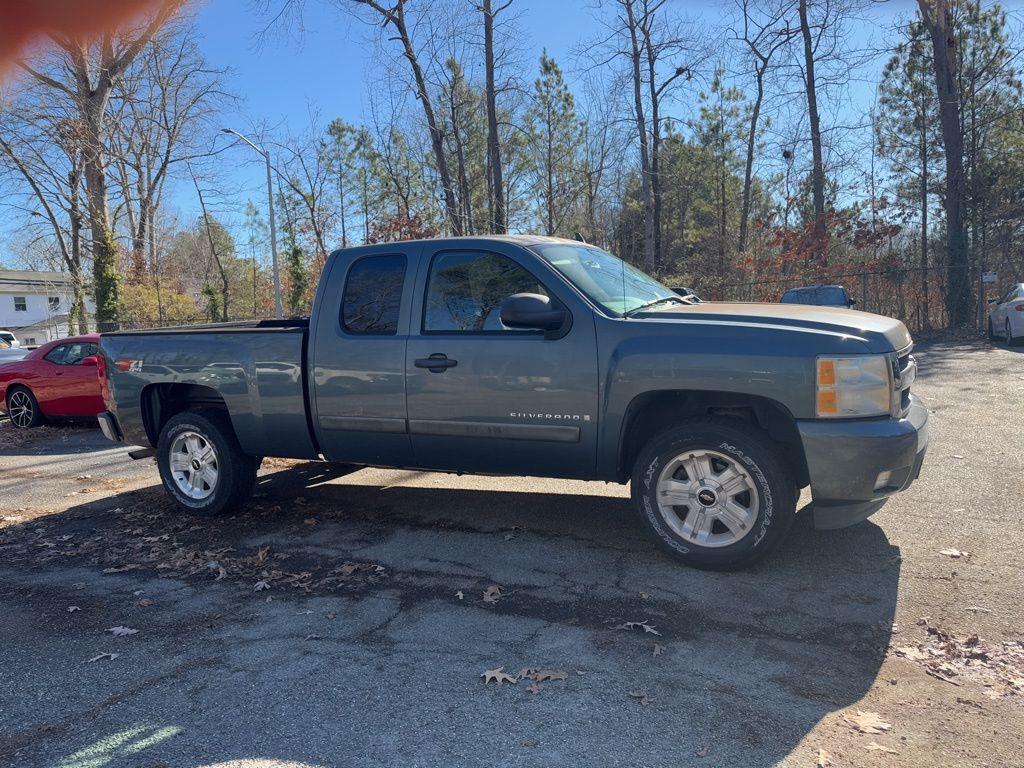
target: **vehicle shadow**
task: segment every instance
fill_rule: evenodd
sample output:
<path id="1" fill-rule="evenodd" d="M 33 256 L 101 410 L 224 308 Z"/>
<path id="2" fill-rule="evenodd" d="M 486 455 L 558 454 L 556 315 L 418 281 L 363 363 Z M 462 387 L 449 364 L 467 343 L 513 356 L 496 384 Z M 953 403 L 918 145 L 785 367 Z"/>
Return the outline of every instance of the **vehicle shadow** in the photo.
<path id="1" fill-rule="evenodd" d="M 8 603 L 57 583 L 84 582 L 89 591 L 123 579 L 122 592 L 155 579 L 183 584 L 161 601 L 164 638 L 151 631 L 132 638 L 136 665 L 172 663 L 178 672 L 173 685 L 84 687 L 65 713 L 67 728 L 36 733 L 48 723 L 29 713 L 6 743 L 9 755 L 38 738 L 46 755 L 94 754 L 99 736 L 138 728 L 181 727 L 188 740 L 150 741 L 140 753 L 109 753 L 109 765 L 135 765 L 140 758 L 201 764 L 250 759 L 292 761 L 299 765 L 400 764 L 440 765 L 553 764 L 691 764 L 710 751 L 709 765 L 773 766 L 790 754 L 824 716 L 859 701 L 872 686 L 887 652 L 899 586 L 900 552 L 872 522 L 841 531 L 815 532 L 803 514 L 779 552 L 747 571 L 718 574 L 683 568 L 641 535 L 626 499 L 605 496 L 360 483 L 353 469 L 310 462 L 261 476 L 255 500 L 244 513 L 208 521 L 182 517 L 154 486 L 70 508 L 62 513 L 0 528 L 0 578 L 22 584 L 5 598 Z M 570 679 L 530 696 L 525 684 L 484 687 L 480 672 L 505 664 L 509 672 L 535 663 L 569 671 Z M 37 667 L 22 663 L 8 673 L 14 689 L 38 692 Z M 131 698 L 131 705 L 100 716 L 100 703 L 115 695 Z M 626 621 L 645 622 L 659 634 L 615 629 Z M 328 629 L 306 630 L 301 613 L 314 614 Z M 44 639 L 42 645 L 66 654 L 66 638 Z M 19 643 L 33 643 L 37 629 L 28 622 Z M 502 586 L 495 603 L 482 600 L 486 588 Z"/>
<path id="2" fill-rule="evenodd" d="M 41 426 L 28 429 L 17 429 L 4 416 L 0 421 L 0 455 L 9 456 L 26 456 L 52 452 L 56 449 L 61 453 L 85 453 L 112 449 L 116 445 L 105 439 L 96 424 L 95 420 L 53 420 Z"/>

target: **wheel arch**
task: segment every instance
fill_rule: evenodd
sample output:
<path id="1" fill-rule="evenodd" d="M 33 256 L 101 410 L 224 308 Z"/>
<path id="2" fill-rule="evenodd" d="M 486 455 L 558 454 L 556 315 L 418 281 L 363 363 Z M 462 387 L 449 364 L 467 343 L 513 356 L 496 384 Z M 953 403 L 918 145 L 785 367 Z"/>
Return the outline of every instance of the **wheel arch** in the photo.
<path id="1" fill-rule="evenodd" d="M 156 446 L 163 427 L 171 417 L 184 411 L 199 409 L 209 409 L 222 410 L 230 416 L 224 397 L 214 388 L 202 385 L 187 383 L 153 383 L 143 388 L 140 398 L 142 420 L 147 437 L 151 445 Z"/>
<path id="2" fill-rule="evenodd" d="M 762 430 L 783 449 L 783 456 L 800 488 L 809 484 L 809 474 L 806 459 L 795 418 L 786 406 L 773 399 L 751 394 L 702 390 L 672 390 L 650 391 L 637 395 L 627 406 L 620 432 L 617 457 L 617 472 L 619 480 L 624 482 L 630 477 L 634 463 L 643 446 L 651 437 L 690 418 L 713 415 L 737 418 Z"/>

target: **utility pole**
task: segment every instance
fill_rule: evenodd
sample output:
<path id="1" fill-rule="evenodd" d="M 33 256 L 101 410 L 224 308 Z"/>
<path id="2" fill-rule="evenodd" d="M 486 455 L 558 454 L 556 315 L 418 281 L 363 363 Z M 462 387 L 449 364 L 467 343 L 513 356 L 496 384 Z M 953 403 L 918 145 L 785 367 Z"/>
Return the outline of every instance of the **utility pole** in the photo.
<path id="1" fill-rule="evenodd" d="M 222 128 L 222 132 L 233 135 L 247 144 L 262 155 L 265 161 L 269 214 L 269 222 L 271 239 L 272 261 L 275 301 L 275 319 L 281 319 L 283 314 L 280 275 L 278 258 L 272 178 L 272 169 L 269 152 L 258 145 L 242 134 L 230 128 Z"/>

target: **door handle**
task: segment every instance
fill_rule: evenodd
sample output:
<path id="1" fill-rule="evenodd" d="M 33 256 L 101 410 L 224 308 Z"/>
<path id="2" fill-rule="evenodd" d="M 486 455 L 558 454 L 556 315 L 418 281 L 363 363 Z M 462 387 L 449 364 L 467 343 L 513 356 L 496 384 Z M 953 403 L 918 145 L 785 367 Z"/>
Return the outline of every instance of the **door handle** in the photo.
<path id="1" fill-rule="evenodd" d="M 457 361 L 452 359 L 448 359 L 446 355 L 442 353 L 435 353 L 426 358 L 421 358 L 414 361 L 415 366 L 419 368 L 425 368 L 429 370 L 433 373 L 442 373 L 449 368 L 457 366 Z"/>

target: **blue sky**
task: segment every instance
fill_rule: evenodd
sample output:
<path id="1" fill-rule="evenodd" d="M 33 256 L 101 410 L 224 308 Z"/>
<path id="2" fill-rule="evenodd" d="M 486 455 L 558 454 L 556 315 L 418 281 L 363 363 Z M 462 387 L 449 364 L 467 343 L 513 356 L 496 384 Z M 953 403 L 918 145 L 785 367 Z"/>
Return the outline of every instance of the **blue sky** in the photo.
<path id="1" fill-rule="evenodd" d="M 195 9 L 202 49 L 211 66 L 230 69 L 226 86 L 240 98 L 235 113 L 223 115 L 223 124 L 242 131 L 259 124 L 296 133 L 307 127 L 311 110 L 325 121 L 338 116 L 356 124 L 366 119 L 366 83 L 374 63 L 371 28 L 325 0 L 305 0 L 304 33 L 297 41 L 277 30 L 260 44 L 258 36 L 267 21 L 254 13 L 252 0 L 200 0 Z M 512 8 L 517 14 L 515 25 L 521 36 L 521 59 L 530 74 L 543 48 L 565 67 L 572 83 L 573 53 L 580 45 L 599 36 L 601 30 L 593 0 L 514 0 Z M 215 213 L 238 235 L 247 198 L 265 209 L 265 184 L 260 158 L 246 147 L 236 147 L 221 155 L 224 186 L 232 189 L 230 197 L 215 202 Z M 890 0 L 871 9 L 872 23 L 856 29 L 856 37 L 877 42 L 895 19 L 912 14 L 916 0 Z M 713 30 L 722 15 L 736 16 L 734 0 L 669 0 L 675 11 L 705 21 Z M 191 183 L 177 182 L 171 191 L 169 202 L 186 225 L 196 217 L 199 207 Z M 855 98 L 870 100 L 873 84 L 854 84 Z M 1023 0 L 1009 0 L 1006 5 L 1020 12 Z M 396 44 L 386 43 L 387 49 L 398 55 Z M 217 145 L 222 147 L 227 137 L 219 137 Z M 413 0 L 414 7 L 429 0 Z"/>
<path id="2" fill-rule="evenodd" d="M 356 124 L 365 120 L 367 67 L 373 67 L 372 27 L 321 0 L 306 0 L 302 37 L 294 40 L 280 33 L 260 42 L 260 34 L 267 22 L 253 13 L 248 0 L 207 0 L 198 7 L 197 16 L 202 50 L 212 66 L 231 69 L 228 87 L 241 97 L 238 114 L 224 116 L 225 125 L 243 131 L 254 123 L 299 132 L 308 125 L 310 111 L 318 113 L 325 122 L 337 116 Z M 518 11 L 516 26 L 523 33 L 524 61 L 532 65 L 544 48 L 567 68 L 574 47 L 600 33 L 592 3 L 581 0 L 515 0 L 512 8 Z M 237 148 L 237 162 L 243 165 L 230 175 L 231 184 L 240 186 L 238 195 L 217 213 L 230 225 L 240 222 L 247 196 L 261 208 L 265 208 L 265 182 L 258 156 L 249 149 Z M 195 216 L 198 206 L 192 186 L 178 184 L 171 199 L 185 221 Z M 701 5 L 718 8 L 702 1 Z"/>
<path id="3" fill-rule="evenodd" d="M 196 10 L 202 49 L 213 66 L 231 68 L 229 87 L 241 97 L 238 115 L 225 116 L 224 123 L 241 131 L 255 123 L 299 132 L 308 125 L 310 111 L 318 113 L 324 122 L 338 116 L 356 124 L 366 120 L 366 83 L 374 63 L 371 27 L 335 7 L 345 3 L 322 0 L 304 0 L 304 34 L 296 41 L 279 31 L 261 43 L 257 42 L 267 21 L 253 13 L 251 0 L 205 0 Z M 574 54 L 581 46 L 602 34 L 595 0 L 514 0 L 515 27 L 521 34 L 521 59 L 529 75 L 544 48 L 560 62 L 572 83 Z M 261 209 L 265 207 L 264 181 L 258 156 L 246 148 L 231 149 L 239 166 L 228 174 L 230 185 L 238 191 L 216 213 L 237 233 L 247 197 L 252 199 Z M 737 18 L 735 0 L 669 0 L 673 10 L 721 31 L 721 17 Z M 897 18 L 909 16 L 915 8 L 915 0 L 890 0 L 870 10 L 873 23 L 856 29 L 858 43 L 878 40 Z M 170 199 L 186 222 L 197 214 L 192 187 L 179 185 Z M 855 84 L 856 98 L 871 101 L 873 85 Z M 386 50 L 398 54 L 397 43 L 386 43 Z M 420 0 L 415 0 L 409 6 L 419 8 Z M 1017 7 L 1022 0 L 1011 0 Z"/>

